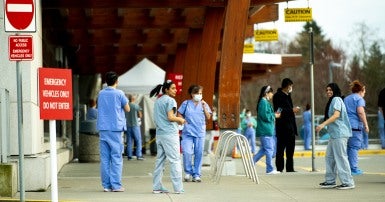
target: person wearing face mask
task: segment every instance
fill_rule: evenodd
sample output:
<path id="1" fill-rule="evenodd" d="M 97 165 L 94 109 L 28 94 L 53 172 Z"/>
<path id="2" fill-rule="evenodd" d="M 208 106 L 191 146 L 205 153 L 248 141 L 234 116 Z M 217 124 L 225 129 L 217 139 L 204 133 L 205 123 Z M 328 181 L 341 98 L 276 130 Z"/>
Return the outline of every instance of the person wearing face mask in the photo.
<path id="1" fill-rule="evenodd" d="M 256 130 L 256 136 L 260 138 L 261 147 L 257 154 L 253 158 L 254 164 L 258 161 L 264 156 L 266 156 L 266 173 L 270 175 L 273 174 L 278 174 L 281 173 L 274 169 L 272 163 L 272 159 L 274 152 L 275 143 L 274 134 L 274 125 L 276 118 L 279 118 L 281 114 L 280 111 L 274 112 L 270 101 L 273 96 L 273 89 L 269 86 L 263 86 L 261 89 L 257 105 L 257 120 L 258 124 Z"/>
<path id="2" fill-rule="evenodd" d="M 244 136 L 246 137 L 250 145 L 251 151 L 252 154 L 256 154 L 256 137 L 255 130 L 257 126 L 257 122 L 255 118 L 251 116 L 251 111 L 248 109 L 245 111 L 246 115 L 242 120 L 241 123 L 241 127 L 243 131 Z"/>
<path id="3" fill-rule="evenodd" d="M 282 80 L 281 86 L 274 95 L 273 98 L 274 111 L 277 111 L 280 107 L 281 111 L 281 118 L 277 119 L 275 124 L 276 128 L 277 145 L 276 158 L 276 165 L 277 171 L 282 172 L 285 166 L 284 158 L 284 154 L 286 151 L 286 172 L 295 172 L 294 167 L 293 157 L 295 148 L 295 138 L 298 134 L 297 129 L 295 117 L 295 113 L 299 113 L 299 107 L 293 107 L 292 99 L 291 98 L 291 94 L 293 87 L 293 83 L 288 77 Z"/>
<path id="4" fill-rule="evenodd" d="M 178 116 L 182 117 L 187 121 L 182 131 L 182 139 L 181 144 L 183 156 L 183 163 L 185 174 L 184 180 L 187 182 L 191 181 L 196 182 L 201 182 L 201 173 L 202 161 L 206 131 L 206 120 L 210 119 L 212 112 L 210 108 L 206 102 L 202 99 L 202 95 L 203 87 L 198 85 L 193 85 L 189 86 L 188 93 L 192 98 L 183 102 L 178 110 Z"/>

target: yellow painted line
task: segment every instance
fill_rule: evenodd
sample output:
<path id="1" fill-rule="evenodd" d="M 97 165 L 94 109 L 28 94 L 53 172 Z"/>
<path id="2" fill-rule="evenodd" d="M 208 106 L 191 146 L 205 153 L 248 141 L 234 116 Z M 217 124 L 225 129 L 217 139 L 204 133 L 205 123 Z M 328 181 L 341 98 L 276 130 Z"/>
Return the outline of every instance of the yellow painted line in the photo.
<path id="1" fill-rule="evenodd" d="M 385 150 L 360 150 L 359 153 L 359 155 L 385 155 Z M 312 152 L 310 151 L 299 151 L 294 153 L 294 157 L 310 157 L 312 156 Z M 318 157 L 324 157 L 326 152 L 327 151 L 315 151 L 315 156 Z"/>
<path id="2" fill-rule="evenodd" d="M 0 198 L 0 202 L 13 202 L 20 201 L 20 199 L 15 199 L 7 198 L 9 199 L 5 198 Z M 25 202 L 51 202 L 51 200 L 40 200 L 30 199 L 26 199 Z M 74 200 L 59 200 L 59 202 L 80 202 L 82 201 Z"/>

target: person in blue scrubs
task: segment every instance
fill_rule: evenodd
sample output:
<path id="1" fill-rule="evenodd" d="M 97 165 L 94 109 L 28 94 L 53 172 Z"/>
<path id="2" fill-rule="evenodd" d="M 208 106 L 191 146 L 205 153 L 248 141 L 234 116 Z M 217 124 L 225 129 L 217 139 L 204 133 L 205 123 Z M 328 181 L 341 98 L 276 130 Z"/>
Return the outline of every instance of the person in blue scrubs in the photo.
<path id="1" fill-rule="evenodd" d="M 384 123 L 385 111 L 385 88 L 383 88 L 380 92 L 378 96 L 378 105 L 379 109 L 378 116 L 379 120 L 378 124 L 379 124 L 380 137 L 381 141 L 382 149 L 385 149 L 385 133 L 384 129 L 385 125 Z"/>
<path id="2" fill-rule="evenodd" d="M 330 135 L 325 156 L 326 168 L 325 177 L 325 181 L 319 184 L 321 188 L 335 188 L 344 190 L 345 189 L 352 189 L 356 187 L 351 173 L 347 153 L 347 146 L 348 138 L 352 136 L 351 125 L 350 125 L 346 107 L 342 99 L 341 91 L 336 83 L 329 83 L 326 88 L 326 94 L 329 99 L 325 108 L 325 116 L 324 121 L 316 127 L 316 132 L 320 132 L 327 125 L 327 130 Z M 336 185 L 337 175 L 342 185 Z"/>
<path id="3" fill-rule="evenodd" d="M 254 164 L 258 161 L 264 156 L 266 156 L 266 174 L 278 174 L 281 173 L 273 168 L 272 159 L 274 153 L 275 141 L 274 134 L 274 130 L 275 118 L 279 118 L 281 114 L 280 111 L 274 112 L 272 104 L 270 102 L 273 96 L 273 89 L 269 86 L 263 86 L 261 89 L 257 105 L 257 119 L 256 136 L 260 138 L 261 147 L 257 154 L 253 158 Z"/>
<path id="4" fill-rule="evenodd" d="M 184 101 L 181 106 L 178 110 L 178 116 L 182 117 L 187 121 L 182 131 L 182 141 L 183 163 L 185 174 L 184 180 L 187 182 L 192 180 L 194 182 L 201 182 L 201 171 L 204 146 L 206 131 L 206 120 L 210 120 L 212 112 L 210 108 L 206 102 L 202 99 L 202 95 L 203 87 L 198 85 L 191 85 L 188 90 L 188 94 L 190 95 L 191 99 Z"/>
<path id="5" fill-rule="evenodd" d="M 178 125 L 182 125 L 186 122 L 185 119 L 176 116 L 177 112 L 177 104 L 174 98 L 177 92 L 176 85 L 171 80 L 167 80 L 166 82 L 155 87 L 150 93 L 150 97 L 159 95 L 161 89 L 163 94 L 155 101 L 154 110 L 154 122 L 156 126 L 156 139 L 157 153 L 153 177 L 153 194 L 168 193 L 169 191 L 163 185 L 162 180 L 166 159 L 169 163 L 170 167 L 170 177 L 173 185 L 174 193 L 179 194 L 184 193 L 182 178 L 182 168 L 180 160 L 180 146 Z"/>
<path id="6" fill-rule="evenodd" d="M 254 154 L 256 154 L 256 134 L 255 130 L 257 126 L 257 122 L 255 118 L 253 117 L 252 116 L 251 112 L 248 108 L 246 111 L 246 116 L 242 119 L 241 120 L 241 125 L 243 132 L 244 136 L 246 137 L 249 143 L 251 149 L 251 153 Z"/>
<path id="7" fill-rule="evenodd" d="M 311 111 L 310 106 L 308 103 L 306 106 L 305 112 L 304 110 L 303 115 L 304 133 L 304 138 L 303 136 L 304 144 L 304 148 L 305 150 L 309 150 L 311 149 L 310 147 L 312 138 L 311 129 Z"/>
<path id="8" fill-rule="evenodd" d="M 384 117 L 381 111 L 381 109 L 379 109 L 378 112 L 378 127 L 379 135 L 381 143 L 382 150 L 383 149 L 385 149 L 385 135 L 384 124 L 385 126 L 384 121 Z"/>
<path id="9" fill-rule="evenodd" d="M 122 132 L 126 130 L 126 123 L 125 112 L 130 111 L 128 100 L 123 92 L 123 91 L 116 89 L 118 82 L 118 75 L 114 72 L 107 72 L 105 76 L 105 80 L 108 86 L 99 92 L 98 99 L 98 110 L 97 127 L 99 131 L 100 141 L 100 168 L 102 185 L 104 189 L 104 192 L 123 192 L 124 190 L 121 183 L 123 163 L 122 153 L 124 148 Z"/>
<path id="10" fill-rule="evenodd" d="M 362 83 L 356 80 L 350 84 L 352 93 L 343 100 L 346 106 L 350 124 L 353 136 L 349 138 L 347 146 L 348 157 L 352 175 L 359 175 L 363 174 L 363 171 L 359 169 L 358 164 L 358 151 L 362 148 L 363 140 L 363 136 L 366 131 L 367 135 L 369 132 L 369 128 L 366 116 L 365 109 L 365 101 L 363 98 L 366 92 L 365 87 Z"/>
<path id="11" fill-rule="evenodd" d="M 89 107 L 86 114 L 86 120 L 96 120 L 97 118 L 97 116 L 98 112 L 96 108 L 96 104 L 95 100 L 91 99 L 89 102 Z"/>

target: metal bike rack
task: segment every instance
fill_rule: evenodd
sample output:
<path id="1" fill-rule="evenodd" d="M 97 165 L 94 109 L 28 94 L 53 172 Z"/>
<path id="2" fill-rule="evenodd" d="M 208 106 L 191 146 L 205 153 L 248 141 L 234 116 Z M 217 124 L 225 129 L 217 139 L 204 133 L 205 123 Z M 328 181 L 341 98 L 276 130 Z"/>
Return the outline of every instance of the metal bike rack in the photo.
<path id="1" fill-rule="evenodd" d="M 247 177 L 258 184 L 259 184 L 259 181 L 253 160 L 253 155 L 250 151 L 250 147 L 247 139 L 242 135 L 236 133 L 232 131 L 224 131 L 219 137 L 214 159 L 212 163 L 211 171 L 212 175 L 212 179 L 215 183 L 219 183 L 222 172 L 229 147 L 229 143 L 235 142 L 233 146 L 238 146 L 242 161 L 245 171 Z"/>

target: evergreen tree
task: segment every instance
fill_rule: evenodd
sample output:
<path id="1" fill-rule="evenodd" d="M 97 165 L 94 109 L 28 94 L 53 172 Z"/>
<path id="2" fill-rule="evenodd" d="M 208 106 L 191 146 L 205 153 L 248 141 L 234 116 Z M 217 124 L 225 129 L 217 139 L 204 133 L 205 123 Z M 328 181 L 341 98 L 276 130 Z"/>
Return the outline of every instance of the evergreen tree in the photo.
<path id="1" fill-rule="evenodd" d="M 385 61 L 384 55 L 381 51 L 379 44 L 375 41 L 369 49 L 367 58 L 364 61 L 364 65 L 362 69 L 363 77 L 363 83 L 366 84 L 366 95 L 365 97 L 367 109 L 369 113 L 377 113 L 377 102 L 378 94 L 381 89 L 385 87 Z"/>

